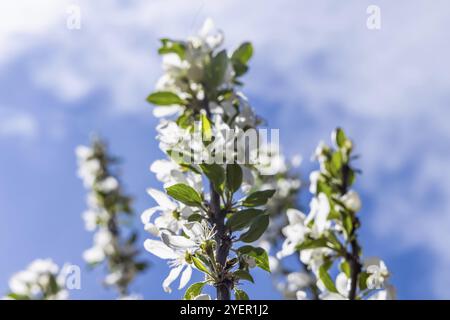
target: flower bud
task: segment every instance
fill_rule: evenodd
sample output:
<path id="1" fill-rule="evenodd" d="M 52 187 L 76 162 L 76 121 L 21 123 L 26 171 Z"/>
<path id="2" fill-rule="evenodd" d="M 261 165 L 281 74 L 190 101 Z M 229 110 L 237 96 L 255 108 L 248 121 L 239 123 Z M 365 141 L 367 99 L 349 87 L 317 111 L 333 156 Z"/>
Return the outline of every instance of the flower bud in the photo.
<path id="1" fill-rule="evenodd" d="M 344 204 L 346 208 L 354 212 L 360 211 L 361 207 L 361 201 L 359 196 L 357 192 L 350 190 L 345 195 L 341 197 L 341 200 Z"/>

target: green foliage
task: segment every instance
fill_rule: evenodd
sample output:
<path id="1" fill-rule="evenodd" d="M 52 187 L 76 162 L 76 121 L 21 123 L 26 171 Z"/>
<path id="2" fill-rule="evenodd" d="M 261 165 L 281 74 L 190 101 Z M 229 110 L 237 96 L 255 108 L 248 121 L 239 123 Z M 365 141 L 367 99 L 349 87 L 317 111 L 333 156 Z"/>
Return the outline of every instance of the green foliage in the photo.
<path id="1" fill-rule="evenodd" d="M 205 85 L 207 85 L 208 89 L 214 91 L 216 87 L 220 85 L 223 81 L 228 63 L 228 58 L 226 50 L 222 50 L 213 57 L 210 62 L 206 67 L 205 74 Z"/>
<path id="2" fill-rule="evenodd" d="M 189 186 L 184 184 L 176 184 L 172 186 L 171 186 L 166 189 L 168 195 L 181 202 L 189 206 L 200 207 L 202 206 L 202 201 L 201 197 L 197 192 L 196 190 Z"/>
<path id="3" fill-rule="evenodd" d="M 191 300 L 198 296 L 202 293 L 203 287 L 205 286 L 206 282 L 199 282 L 192 284 L 186 291 L 184 296 L 184 300 Z"/>
<path id="4" fill-rule="evenodd" d="M 227 188 L 232 194 L 239 190 L 242 184 L 243 178 L 243 172 L 241 166 L 238 164 L 228 164 L 226 168 L 226 180 Z"/>
<path id="5" fill-rule="evenodd" d="M 270 272 L 269 260 L 267 252 L 262 248 L 258 247 L 254 247 L 249 245 L 245 245 L 247 246 L 243 246 L 238 249 L 238 254 L 240 255 L 244 255 L 244 254 L 251 257 L 255 259 L 256 265 L 260 268 L 268 272 Z"/>
<path id="6" fill-rule="evenodd" d="M 266 204 L 267 204 L 268 200 L 275 194 L 275 190 L 265 190 L 263 191 L 258 191 L 251 194 L 243 201 L 243 205 L 247 207 L 253 207 L 262 206 Z"/>
<path id="7" fill-rule="evenodd" d="M 212 164 L 201 164 L 200 167 L 203 172 L 213 184 L 215 191 L 221 194 L 223 190 L 223 187 L 225 179 L 225 172 L 221 165 L 219 165 L 214 163 Z"/>
<path id="8" fill-rule="evenodd" d="M 264 215 L 257 216 L 256 218 L 252 220 L 248 231 L 247 231 L 240 236 L 239 240 L 244 242 L 249 243 L 253 242 L 259 239 L 268 227 L 270 221 L 269 216 L 264 214 Z"/>
<path id="9" fill-rule="evenodd" d="M 249 226 L 252 221 L 257 217 L 265 213 L 264 212 L 263 210 L 253 209 L 246 209 L 233 213 L 229 219 L 227 220 L 226 225 L 229 228 L 233 231 L 236 231 L 241 230 Z"/>
<path id="10" fill-rule="evenodd" d="M 249 272 L 245 270 L 240 269 L 234 272 L 234 276 L 238 278 L 238 279 L 250 281 L 250 282 L 254 283 L 254 279 L 253 278 Z"/>
<path id="11" fill-rule="evenodd" d="M 151 94 L 147 97 L 147 101 L 150 103 L 160 106 L 179 105 L 184 105 L 187 103 L 177 95 L 174 93 L 166 91 L 158 91 L 160 92 L 155 92 Z"/>
<path id="12" fill-rule="evenodd" d="M 322 282 L 328 291 L 335 293 L 337 293 L 338 292 L 333 281 L 328 272 L 329 267 L 330 269 L 331 263 L 325 263 L 327 264 L 323 264 L 319 269 L 319 277 Z"/>
<path id="13" fill-rule="evenodd" d="M 248 71 L 248 67 L 247 64 L 253 54 L 253 48 L 251 43 L 247 42 L 246 42 L 242 44 L 232 53 L 231 59 L 233 66 L 234 71 L 235 69 L 236 76 L 240 76 L 244 74 Z"/>
<path id="14" fill-rule="evenodd" d="M 161 54 L 175 53 L 176 54 L 183 60 L 185 56 L 185 52 L 186 48 L 184 43 L 180 41 L 175 41 L 170 39 L 165 38 L 161 39 L 160 39 L 162 46 L 158 49 L 158 53 Z"/>
<path id="15" fill-rule="evenodd" d="M 234 291 L 236 300 L 249 300 L 249 297 L 246 292 L 240 289 L 235 289 Z"/>

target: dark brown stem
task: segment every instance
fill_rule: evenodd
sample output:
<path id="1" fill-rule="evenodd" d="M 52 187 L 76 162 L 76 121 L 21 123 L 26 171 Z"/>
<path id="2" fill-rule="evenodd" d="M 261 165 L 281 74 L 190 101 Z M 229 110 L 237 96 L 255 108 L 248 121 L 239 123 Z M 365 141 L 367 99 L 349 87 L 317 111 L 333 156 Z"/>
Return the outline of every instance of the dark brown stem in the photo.
<path id="1" fill-rule="evenodd" d="M 347 260 L 350 265 L 350 279 L 351 283 L 350 285 L 349 300 L 355 300 L 357 296 L 358 278 L 362 268 L 360 261 L 359 252 L 360 254 L 360 248 L 356 238 L 356 230 L 358 227 L 358 222 L 357 218 L 353 216 L 352 219 L 352 228 L 351 235 L 349 235 L 350 241 L 351 252 L 347 254 Z M 342 184 L 341 191 L 342 195 L 346 194 L 348 190 L 348 176 L 350 168 L 347 164 L 342 166 Z"/>
<path id="2" fill-rule="evenodd" d="M 216 283 L 217 295 L 217 300 L 230 300 L 230 293 L 233 283 L 227 278 L 226 265 L 227 258 L 231 247 L 231 239 L 225 226 L 225 218 L 226 212 L 221 210 L 220 205 L 220 195 L 215 191 L 212 183 L 210 184 L 211 194 L 211 202 L 210 204 L 211 214 L 210 218 L 214 225 L 215 225 L 216 231 L 215 239 L 217 244 L 216 252 L 218 265 L 219 265 L 217 277 L 218 277 L 218 283 Z"/>
<path id="3" fill-rule="evenodd" d="M 350 244 L 351 248 L 351 253 L 349 257 L 350 258 L 349 260 L 351 272 L 351 286 L 349 294 L 349 299 L 352 300 L 356 300 L 359 273 L 361 272 L 361 264 L 359 260 L 359 246 L 356 240 L 357 239 L 353 239 Z"/>
<path id="4" fill-rule="evenodd" d="M 210 221 L 215 227 L 216 233 L 215 238 L 217 245 L 216 251 L 218 267 L 218 274 L 216 275 L 218 279 L 217 283 L 215 284 L 217 292 L 217 300 L 231 300 L 231 291 L 233 284 L 231 280 L 227 278 L 226 263 L 232 244 L 231 238 L 225 226 L 225 222 L 226 210 L 221 210 L 221 202 L 219 193 L 215 190 L 212 182 L 210 182 Z M 209 101 L 206 97 L 203 101 L 203 107 L 207 113 L 207 117 L 211 118 L 211 113 L 209 107 Z"/>

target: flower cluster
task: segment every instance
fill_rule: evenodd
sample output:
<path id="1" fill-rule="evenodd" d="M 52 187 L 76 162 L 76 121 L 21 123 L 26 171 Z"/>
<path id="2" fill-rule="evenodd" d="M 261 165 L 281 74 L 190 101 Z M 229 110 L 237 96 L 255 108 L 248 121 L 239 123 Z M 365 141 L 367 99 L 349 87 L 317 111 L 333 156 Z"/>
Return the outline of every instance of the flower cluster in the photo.
<path id="1" fill-rule="evenodd" d="M 270 163 L 273 170 L 273 175 L 262 175 L 257 172 L 253 172 L 255 175 L 252 182 L 250 190 L 257 190 L 272 189 L 276 190 L 275 194 L 269 201 L 267 205 L 267 212 L 270 217 L 270 221 L 269 226 L 259 241 L 259 245 L 263 248 L 270 254 L 269 259 L 272 280 L 277 290 L 287 299 L 296 299 L 299 291 L 310 293 L 311 297 L 316 298 L 318 290 L 315 284 L 314 276 L 299 259 L 298 264 L 299 269 L 293 268 L 292 264 L 285 263 L 275 255 L 276 252 L 285 239 L 283 232 L 284 228 L 289 224 L 289 216 L 284 213 L 298 207 L 298 199 L 301 188 L 301 182 L 299 178 L 298 168 L 301 163 L 301 156 L 297 155 L 288 160 L 279 149 L 267 146 L 261 151 L 267 159 L 264 163 Z"/>
<path id="2" fill-rule="evenodd" d="M 300 251 L 299 258 L 317 278 L 317 286 L 320 290 L 319 299 L 392 299 L 394 295 L 393 287 L 388 284 L 389 273 L 383 261 L 375 258 L 362 260 L 362 250 L 357 237 L 357 233 L 360 223 L 357 213 L 361 208 L 361 201 L 357 192 L 351 189 L 358 171 L 351 166 L 353 146 L 352 140 L 348 139 L 342 129 L 337 128 L 331 136 L 336 149 L 321 143 L 316 150 L 315 157 L 320 163 L 320 170 L 312 172 L 310 176 L 310 191 L 313 195 L 310 205 L 310 211 L 307 215 L 296 209 L 286 210 L 289 224 L 282 229 L 285 239 L 281 250 L 277 255 L 279 259 Z M 305 291 L 299 290 L 296 294 L 299 299 L 307 298 Z M 334 281 L 330 274 L 337 273 Z"/>
<path id="3" fill-rule="evenodd" d="M 89 209 L 83 213 L 86 230 L 94 232 L 94 246 L 83 253 L 83 258 L 89 265 L 94 266 L 106 261 L 108 266 L 108 274 L 103 282 L 107 285 L 116 287 L 122 297 L 128 296 L 128 286 L 138 273 L 146 269 L 146 262 L 136 261 L 139 251 L 136 247 L 137 233 L 130 230 L 122 230 L 124 223 L 120 221 L 121 213 L 129 218 L 133 215 L 130 205 L 131 199 L 123 194 L 118 180 L 110 171 L 109 165 L 116 161 L 108 155 L 105 144 L 96 138 L 91 147 L 83 146 L 77 147 L 76 152 L 79 167 L 78 174 L 83 181 L 84 185 L 90 192 L 87 199 Z M 124 236 L 123 231 L 129 233 Z"/>
<path id="4" fill-rule="evenodd" d="M 68 292 L 65 288 L 66 275 L 64 266 L 61 270 L 51 259 L 37 259 L 30 264 L 25 270 L 18 272 L 12 276 L 9 282 L 9 287 L 10 291 L 4 299 L 23 300 L 64 300 L 68 298 Z"/>
<path id="5" fill-rule="evenodd" d="M 247 64 L 252 55 L 253 50 L 250 43 L 244 43 L 230 55 L 224 50 L 220 50 L 223 40 L 223 34 L 214 28 L 211 20 L 207 20 L 199 34 L 183 42 L 164 38 L 159 52 L 163 57 L 164 74 L 158 82 L 155 92 L 146 99 L 155 106 L 154 115 L 161 118 L 157 130 L 160 149 L 168 155 L 167 159 L 154 161 L 150 169 L 164 185 L 166 193 L 153 189 L 147 191 L 158 205 L 142 213 L 142 221 L 150 234 L 160 239 L 147 239 L 144 244 L 146 250 L 159 257 L 168 260 L 171 271 L 163 283 L 164 291 L 171 292 L 170 284 L 180 276 L 179 290 L 189 283 L 193 268 L 205 274 L 205 281 L 192 284 L 185 293 L 184 299 L 209 298 L 201 293 L 207 283 L 217 288 L 217 299 L 229 299 L 233 290 L 237 299 L 247 299 L 247 294 L 238 287 L 244 280 L 254 282 L 249 269 L 256 267 L 269 271 L 268 256 L 264 249 L 247 245 L 235 248 L 237 242 L 252 243 L 259 239 L 269 225 L 269 216 L 263 209 L 275 190 L 262 190 L 245 194 L 246 185 L 251 185 L 257 165 L 243 161 L 238 156 L 243 154 L 245 133 L 256 127 L 260 121 L 238 88 L 242 84 L 239 79 L 248 69 Z M 238 200 L 234 198 L 240 195 L 244 197 Z M 258 152 L 257 147 L 249 153 Z"/>

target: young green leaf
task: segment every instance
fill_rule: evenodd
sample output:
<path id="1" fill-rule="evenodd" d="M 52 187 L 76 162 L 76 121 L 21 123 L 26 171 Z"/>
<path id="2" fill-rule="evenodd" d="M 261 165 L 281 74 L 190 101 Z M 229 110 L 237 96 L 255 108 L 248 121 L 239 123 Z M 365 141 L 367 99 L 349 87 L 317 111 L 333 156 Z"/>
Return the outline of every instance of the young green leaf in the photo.
<path id="1" fill-rule="evenodd" d="M 359 275 L 359 280 L 358 278 L 359 286 L 360 290 L 362 291 L 367 289 L 367 280 L 369 276 L 370 275 L 366 272 L 361 272 Z"/>
<path id="2" fill-rule="evenodd" d="M 234 69 L 237 77 L 238 77 L 244 74 L 248 71 L 248 67 L 247 64 L 253 54 L 253 48 L 251 44 L 251 43 L 246 42 L 241 45 L 238 49 L 236 49 L 232 55 L 231 60 Z"/>
<path id="3" fill-rule="evenodd" d="M 206 82 L 211 88 L 209 89 L 214 89 L 222 83 L 226 70 L 228 62 L 227 54 L 225 50 L 221 50 L 217 55 L 212 58 L 210 63 L 207 67 L 205 71 Z"/>
<path id="4" fill-rule="evenodd" d="M 211 124 L 206 114 L 205 113 L 201 113 L 201 115 L 202 137 L 204 142 L 211 142 L 212 140 L 212 131 Z"/>
<path id="5" fill-rule="evenodd" d="M 254 242 L 254 241 L 258 240 L 265 231 L 267 228 L 269 224 L 269 216 L 264 214 L 264 215 L 259 216 L 252 220 L 249 230 L 241 235 L 239 239 L 241 241 L 248 243 Z"/>
<path id="6" fill-rule="evenodd" d="M 225 178 L 225 172 L 221 165 L 212 163 L 214 164 L 201 164 L 200 167 L 203 172 L 213 184 L 215 191 L 221 194 L 223 190 L 223 186 Z"/>
<path id="7" fill-rule="evenodd" d="M 210 272 L 206 266 L 203 263 L 200 259 L 194 256 L 192 256 L 192 260 L 196 268 L 201 271 L 207 274 L 210 274 Z"/>
<path id="8" fill-rule="evenodd" d="M 251 194 L 243 201 L 243 205 L 247 207 L 253 207 L 265 205 L 268 201 L 274 194 L 276 190 L 265 190 L 263 191 L 258 191 Z"/>
<path id="9" fill-rule="evenodd" d="M 199 282 L 192 284 L 186 291 L 184 296 L 184 300 L 191 300 L 200 295 L 204 286 L 205 286 L 206 282 Z"/>
<path id="10" fill-rule="evenodd" d="M 264 210 L 250 209 L 245 209 L 247 210 L 243 210 L 236 212 L 227 220 L 226 225 L 228 227 L 233 231 L 236 231 L 241 230 L 247 227 L 252 221 L 254 219 L 258 216 L 264 214 Z"/>
<path id="11" fill-rule="evenodd" d="M 253 47 L 251 43 L 249 42 L 243 42 L 233 53 L 231 59 L 233 60 L 237 60 L 244 64 L 248 63 L 253 54 Z"/>
<path id="12" fill-rule="evenodd" d="M 328 272 L 328 268 L 326 264 L 323 264 L 319 269 L 319 277 L 322 282 L 328 291 L 335 293 L 339 293 L 338 292 L 333 281 Z"/>
<path id="13" fill-rule="evenodd" d="M 185 55 L 185 44 L 179 41 L 175 41 L 170 39 L 165 38 L 161 39 L 160 39 L 162 46 L 158 49 L 158 53 L 161 54 L 175 53 L 176 54 L 182 59 L 184 59 Z"/>
<path id="14" fill-rule="evenodd" d="M 336 146 L 337 146 L 340 148 L 344 147 L 347 138 L 344 132 L 341 128 L 337 128 L 333 131 L 332 135 L 332 139 Z"/>
<path id="15" fill-rule="evenodd" d="M 256 265 L 262 269 L 268 272 L 270 272 L 270 268 L 268 255 L 266 251 L 263 248 L 250 246 L 251 245 L 245 245 L 247 246 L 243 246 L 238 249 L 238 254 L 241 255 L 245 254 L 255 259 Z"/>
<path id="16" fill-rule="evenodd" d="M 340 265 L 340 270 L 345 273 L 348 278 L 352 277 L 351 276 L 351 271 L 350 264 L 347 262 L 349 261 L 343 260 L 341 264 Z"/>
<path id="17" fill-rule="evenodd" d="M 307 239 L 297 245 L 296 248 L 298 250 L 312 249 L 317 248 L 326 247 L 327 245 L 327 240 L 323 238 L 318 238 L 320 239 Z"/>
<path id="18" fill-rule="evenodd" d="M 204 215 L 203 217 L 202 215 L 197 213 L 194 213 L 192 214 L 187 218 L 188 222 L 195 222 L 195 221 L 199 222 L 203 220 L 204 219 Z"/>
<path id="19" fill-rule="evenodd" d="M 175 93 L 167 91 L 159 91 L 151 94 L 147 97 L 147 101 L 150 103 L 161 106 L 176 105 L 184 105 L 187 103 L 177 95 Z"/>
<path id="20" fill-rule="evenodd" d="M 202 200 L 200 195 L 198 194 L 196 190 L 189 186 L 185 184 L 176 184 L 167 188 L 166 190 L 169 196 L 173 197 L 175 199 L 189 206 L 194 206 L 201 207 L 202 203 Z"/>
<path id="21" fill-rule="evenodd" d="M 236 300 L 249 300 L 249 297 L 246 292 L 240 289 L 235 289 L 234 291 Z"/>
<path id="22" fill-rule="evenodd" d="M 7 298 L 14 300 L 30 300 L 30 297 L 26 295 L 24 295 L 13 293 L 9 293 L 7 296 Z"/>
<path id="23" fill-rule="evenodd" d="M 243 179 L 243 172 L 241 166 L 238 164 L 228 164 L 226 168 L 226 182 L 227 188 L 231 193 L 235 193 L 241 186 Z"/>
<path id="24" fill-rule="evenodd" d="M 250 273 L 248 271 L 239 269 L 240 270 L 235 271 L 234 274 L 238 279 L 246 280 L 251 282 L 254 283 L 254 280 Z"/>

